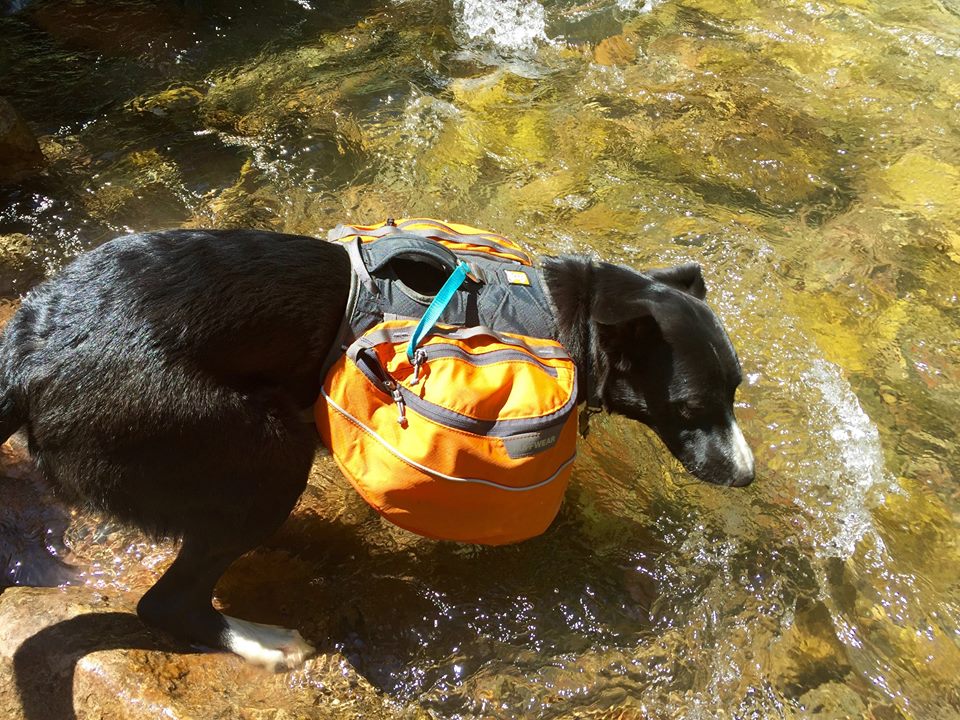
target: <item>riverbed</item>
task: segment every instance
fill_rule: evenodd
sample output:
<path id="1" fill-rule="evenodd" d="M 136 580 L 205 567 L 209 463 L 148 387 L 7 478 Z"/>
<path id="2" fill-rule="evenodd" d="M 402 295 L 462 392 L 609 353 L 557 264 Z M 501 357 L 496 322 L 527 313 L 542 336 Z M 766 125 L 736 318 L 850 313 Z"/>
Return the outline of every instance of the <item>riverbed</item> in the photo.
<path id="1" fill-rule="evenodd" d="M 28 122 L 46 159 L 38 173 L 0 189 L 0 235 L 15 236 L 31 271 L 11 278 L 10 299 L 81 252 L 125 232 L 171 227 L 253 227 L 320 236 L 339 222 L 379 222 L 390 216 L 430 216 L 490 228 L 539 253 L 587 253 L 639 269 L 693 260 L 702 263 L 710 302 L 727 326 L 744 369 L 736 410 L 757 459 L 757 480 L 746 490 L 707 486 L 685 473 L 650 432 L 615 416 L 593 420 L 560 515 L 546 535 L 518 546 L 488 549 L 427 541 L 387 526 L 354 495 L 328 459 L 317 461 L 309 508 L 273 544 L 224 579 L 219 593 L 233 611 L 255 619 L 275 605 L 341 655 L 380 692 L 396 717 L 475 718 L 960 718 L 960 450 L 960 297 L 960 5 L 954 0 L 584 0 L 407 0 L 99 3 L 53 0 L 0 4 L 0 92 Z M 66 531 L 62 553 L 79 567 L 77 584 L 124 591 L 147 586 L 175 549 L 84 514 L 61 518 L 37 511 L 33 523 Z M 252 598 L 239 591 L 258 577 L 271 589 Z M 18 507 L 17 522 L 31 523 L 29 507 Z"/>

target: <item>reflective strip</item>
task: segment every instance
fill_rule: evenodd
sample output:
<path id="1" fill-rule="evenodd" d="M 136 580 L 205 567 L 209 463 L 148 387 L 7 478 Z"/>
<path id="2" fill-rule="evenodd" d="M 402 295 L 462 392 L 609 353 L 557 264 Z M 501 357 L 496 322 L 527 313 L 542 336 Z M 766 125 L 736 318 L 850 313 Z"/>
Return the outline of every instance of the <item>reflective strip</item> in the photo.
<path id="1" fill-rule="evenodd" d="M 482 336 L 491 336 L 501 343 L 518 347 L 522 347 L 537 357 L 552 359 L 572 359 L 563 347 L 558 344 L 554 345 L 530 345 L 519 338 L 509 337 L 500 334 L 488 326 L 477 325 L 466 328 L 459 328 L 451 330 L 440 328 L 435 328 L 433 334 L 460 340 L 464 340 Z"/>
<path id="2" fill-rule="evenodd" d="M 543 371 L 555 378 L 558 378 L 558 371 L 555 367 L 545 364 L 539 358 L 521 350 L 509 349 L 500 349 L 478 353 L 471 353 L 456 345 L 439 344 L 422 347 L 426 362 L 452 357 L 461 359 L 473 366 L 480 367 L 502 362 L 517 361 L 536 364 Z"/>
<path id="3" fill-rule="evenodd" d="M 438 221 L 433 219 L 423 218 L 410 218 L 396 226 L 405 229 L 411 229 L 411 225 L 428 225 L 433 227 L 452 236 L 470 238 L 483 237 L 493 242 L 495 238 L 504 242 L 508 242 L 506 237 L 492 232 L 466 233 L 461 233 Z M 505 249 L 522 253 L 522 251 L 506 247 Z M 425 232 L 425 230 L 419 229 L 413 229 L 414 232 Z"/>
<path id="4" fill-rule="evenodd" d="M 537 357 L 547 359 L 570 360 L 570 356 L 561 345 L 531 345 L 518 338 L 503 336 L 487 326 L 474 326 L 467 328 L 446 328 L 434 326 L 429 334 L 460 340 L 464 340 L 483 336 L 490 337 L 503 344 L 524 349 Z M 409 340 L 412 330 L 408 327 L 382 328 L 369 331 L 355 342 L 363 341 L 362 346 L 367 347 L 373 347 L 381 343 L 395 343 Z"/>
<path id="5" fill-rule="evenodd" d="M 477 484 L 485 485 L 497 489 L 514 492 L 522 492 L 537 489 L 547 485 L 558 477 L 562 471 L 574 461 L 577 455 L 576 449 L 570 458 L 562 463 L 552 475 L 544 480 L 528 486 L 516 487 L 501 484 L 478 478 L 463 478 L 444 474 L 423 465 L 402 454 L 378 434 L 332 400 L 325 390 L 321 389 L 322 396 L 330 405 L 347 419 L 369 435 L 393 455 L 403 462 L 425 473 L 438 478 L 458 483 Z"/>

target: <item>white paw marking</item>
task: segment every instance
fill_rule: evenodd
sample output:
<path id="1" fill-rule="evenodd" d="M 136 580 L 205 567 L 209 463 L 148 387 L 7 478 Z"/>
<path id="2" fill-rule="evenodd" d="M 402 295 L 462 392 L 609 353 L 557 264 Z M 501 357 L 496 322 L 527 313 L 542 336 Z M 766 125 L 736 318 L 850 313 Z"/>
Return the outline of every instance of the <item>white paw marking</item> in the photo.
<path id="1" fill-rule="evenodd" d="M 257 623 L 224 616 L 228 627 L 224 643 L 227 648 L 251 663 L 275 672 L 297 668 L 314 652 L 314 648 L 302 638 L 298 631 L 275 626 Z"/>

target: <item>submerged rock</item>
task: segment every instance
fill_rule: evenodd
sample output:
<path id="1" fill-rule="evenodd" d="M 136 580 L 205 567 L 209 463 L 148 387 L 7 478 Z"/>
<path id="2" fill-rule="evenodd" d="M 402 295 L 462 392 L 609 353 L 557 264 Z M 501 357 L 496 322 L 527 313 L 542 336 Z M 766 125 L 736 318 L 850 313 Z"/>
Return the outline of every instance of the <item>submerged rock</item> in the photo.
<path id="1" fill-rule="evenodd" d="M 594 50 L 594 60 L 601 65 L 624 65 L 633 61 L 637 53 L 637 38 L 625 33 L 609 37 L 601 41 Z"/>
<path id="2" fill-rule="evenodd" d="M 0 97 L 0 185 L 16 183 L 38 172 L 44 165 L 44 157 L 36 138 L 23 119 L 9 102 Z"/>
<path id="3" fill-rule="evenodd" d="M 44 273 L 42 264 L 34 252 L 34 244 L 32 238 L 26 235 L 18 233 L 0 235 L 0 297 L 15 297 L 25 292 L 33 285 L 43 279 Z"/>
<path id="4" fill-rule="evenodd" d="M 270 184 L 262 177 L 263 173 L 254 167 L 248 160 L 241 169 L 240 175 L 235 184 L 220 191 L 213 191 L 206 196 L 202 205 L 186 225 L 193 227 L 239 228 L 273 228 L 282 202 L 271 189 Z"/>
<path id="5" fill-rule="evenodd" d="M 664 177 L 672 178 L 698 188 L 705 197 L 735 205 L 756 206 L 767 212 L 781 214 L 811 203 L 823 202 L 842 192 L 838 180 L 841 176 L 842 158 L 834 141 L 823 132 L 817 120 L 755 92 L 719 82 L 714 86 L 703 84 L 678 91 L 672 88 L 666 91 L 654 87 L 649 98 L 638 97 L 642 113 L 621 120 L 635 138 L 634 161 Z"/>
<path id="6" fill-rule="evenodd" d="M 184 186 L 180 166 L 166 154 L 152 148 L 128 152 L 91 178 L 89 190 L 81 198 L 85 208 L 92 217 L 123 227 L 166 227 L 180 224 L 188 215 L 193 198 Z"/>

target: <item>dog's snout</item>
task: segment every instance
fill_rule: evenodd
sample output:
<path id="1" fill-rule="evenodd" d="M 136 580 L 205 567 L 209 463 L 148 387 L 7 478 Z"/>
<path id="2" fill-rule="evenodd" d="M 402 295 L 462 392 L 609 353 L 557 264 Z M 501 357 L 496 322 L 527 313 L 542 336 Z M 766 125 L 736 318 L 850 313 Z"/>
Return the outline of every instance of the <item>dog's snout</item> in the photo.
<path id="1" fill-rule="evenodd" d="M 755 464 L 753 454 L 738 424 L 734 421 L 730 428 L 730 441 L 733 470 L 730 483 L 731 487 L 743 487 L 752 483 L 755 477 Z"/>

